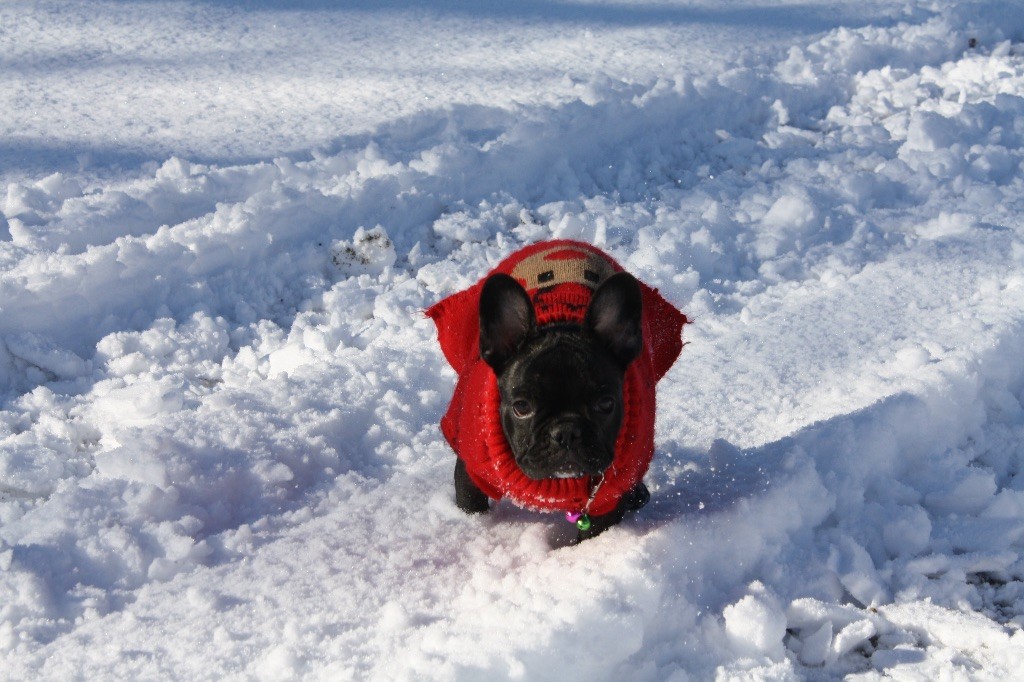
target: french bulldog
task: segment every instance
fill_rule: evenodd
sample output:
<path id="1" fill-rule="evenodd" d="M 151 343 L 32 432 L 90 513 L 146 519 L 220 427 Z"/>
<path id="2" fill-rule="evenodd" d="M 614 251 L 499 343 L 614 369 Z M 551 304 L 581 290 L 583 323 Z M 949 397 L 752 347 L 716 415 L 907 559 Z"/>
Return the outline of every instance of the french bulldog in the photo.
<path id="1" fill-rule="evenodd" d="M 623 417 L 623 380 L 626 369 L 642 350 L 642 295 L 635 277 L 623 271 L 609 277 L 595 290 L 582 325 L 560 324 L 538 329 L 532 301 L 524 288 L 511 276 L 499 273 L 486 279 L 480 297 L 480 356 L 495 372 L 499 389 L 501 426 L 518 467 L 533 480 L 602 476 L 613 460 Z M 579 531 L 579 540 L 594 536 L 621 521 L 625 512 L 640 509 L 650 498 L 645 485 L 639 481 L 612 512 L 590 518 L 590 527 Z M 455 469 L 456 504 L 467 513 L 488 511 L 488 498 L 468 477 L 463 460 L 459 459 Z"/>
<path id="2" fill-rule="evenodd" d="M 490 499 L 507 497 L 524 507 L 563 512 L 578 525 L 577 542 L 595 536 L 620 522 L 626 512 L 641 509 L 651 497 L 642 479 L 653 455 L 654 386 L 681 351 L 681 330 L 687 319 L 654 290 L 639 282 L 601 251 L 583 243 L 563 240 L 532 245 L 509 257 L 476 286 L 445 299 L 426 312 L 436 322 L 443 351 L 461 378 L 441 426 L 457 455 L 454 476 L 456 505 L 467 513 L 487 512 Z"/>

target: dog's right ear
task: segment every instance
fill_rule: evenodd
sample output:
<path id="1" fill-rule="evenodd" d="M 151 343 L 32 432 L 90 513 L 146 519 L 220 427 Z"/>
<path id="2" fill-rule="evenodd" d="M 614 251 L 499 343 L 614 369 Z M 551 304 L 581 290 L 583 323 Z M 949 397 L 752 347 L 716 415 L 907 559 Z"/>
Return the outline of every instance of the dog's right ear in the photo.
<path id="1" fill-rule="evenodd" d="M 500 374 L 511 357 L 535 329 L 535 317 L 532 303 L 527 293 L 515 279 L 505 274 L 494 274 L 485 281 L 480 297 L 479 311 L 480 343 L 480 357 L 493 368 L 496 374 Z"/>

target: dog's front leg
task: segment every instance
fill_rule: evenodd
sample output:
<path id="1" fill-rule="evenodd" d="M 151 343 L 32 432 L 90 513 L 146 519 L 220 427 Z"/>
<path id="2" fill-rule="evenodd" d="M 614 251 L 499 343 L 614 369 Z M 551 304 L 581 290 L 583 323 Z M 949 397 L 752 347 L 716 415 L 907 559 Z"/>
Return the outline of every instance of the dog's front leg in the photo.
<path id="1" fill-rule="evenodd" d="M 466 513 L 480 513 L 489 511 L 489 502 L 487 497 L 472 481 L 467 473 L 465 464 L 461 458 L 457 458 L 454 473 L 455 497 L 457 506 Z"/>
<path id="2" fill-rule="evenodd" d="M 621 522 L 624 516 L 625 510 L 624 506 L 620 503 L 616 509 L 609 513 L 598 516 L 590 516 L 590 526 L 585 530 L 578 531 L 576 543 L 595 537 L 606 530 Z"/>
<path id="3" fill-rule="evenodd" d="M 615 525 L 621 522 L 626 512 L 636 511 L 645 506 L 650 499 L 650 494 L 644 483 L 641 481 L 625 494 L 614 511 L 600 516 L 589 517 L 591 522 L 589 529 L 579 531 L 576 543 L 592 538 Z"/>

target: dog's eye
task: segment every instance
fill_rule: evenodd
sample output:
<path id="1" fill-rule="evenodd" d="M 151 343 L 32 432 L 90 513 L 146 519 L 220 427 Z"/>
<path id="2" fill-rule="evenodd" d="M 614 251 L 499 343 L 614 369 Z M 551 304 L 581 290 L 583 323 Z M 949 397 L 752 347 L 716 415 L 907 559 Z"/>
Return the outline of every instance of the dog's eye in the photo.
<path id="1" fill-rule="evenodd" d="M 600 397 L 595 404 L 596 411 L 607 414 L 612 412 L 615 407 L 615 401 L 613 397 L 608 395 Z"/>
<path id="2" fill-rule="evenodd" d="M 512 404 L 512 410 L 514 415 L 519 418 L 526 418 L 532 416 L 534 408 L 530 401 L 523 399 L 517 399 Z"/>

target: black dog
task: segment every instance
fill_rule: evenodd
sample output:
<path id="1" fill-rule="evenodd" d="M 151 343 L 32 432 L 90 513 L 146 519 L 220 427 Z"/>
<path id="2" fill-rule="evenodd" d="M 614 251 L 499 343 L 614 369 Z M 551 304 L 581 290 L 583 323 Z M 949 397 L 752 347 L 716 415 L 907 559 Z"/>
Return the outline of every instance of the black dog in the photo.
<path id="1" fill-rule="evenodd" d="M 528 477 L 534 480 L 601 476 L 612 462 L 623 415 L 623 380 L 626 369 L 642 349 L 642 295 L 634 276 L 624 272 L 610 276 L 594 293 L 582 325 L 556 325 L 537 330 L 533 305 L 525 289 L 512 277 L 499 273 L 487 278 L 480 296 L 480 355 L 496 373 L 501 400 L 501 424 L 517 464 Z M 625 496 L 613 512 L 591 518 L 590 528 L 580 531 L 580 539 L 594 536 L 619 522 L 626 511 L 640 509 L 650 497 L 642 481 Z M 467 513 L 488 510 L 487 496 L 468 478 L 463 461 L 458 459 L 455 472 L 456 502 Z"/>
<path id="2" fill-rule="evenodd" d="M 578 525 L 580 539 L 591 537 L 620 522 L 625 512 L 641 508 L 650 498 L 642 479 L 653 457 L 655 384 L 674 362 L 682 347 L 681 330 L 687 318 L 657 293 L 627 273 L 605 253 L 585 243 L 561 240 L 530 245 L 509 256 L 484 280 L 435 304 L 426 313 L 436 322 L 441 349 L 460 377 L 451 403 L 441 422 L 442 431 L 458 456 L 455 472 L 456 504 L 466 512 L 487 512 L 490 500 L 507 497 L 522 507 L 563 512 Z"/>

